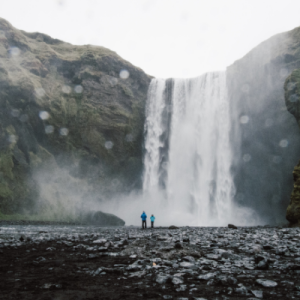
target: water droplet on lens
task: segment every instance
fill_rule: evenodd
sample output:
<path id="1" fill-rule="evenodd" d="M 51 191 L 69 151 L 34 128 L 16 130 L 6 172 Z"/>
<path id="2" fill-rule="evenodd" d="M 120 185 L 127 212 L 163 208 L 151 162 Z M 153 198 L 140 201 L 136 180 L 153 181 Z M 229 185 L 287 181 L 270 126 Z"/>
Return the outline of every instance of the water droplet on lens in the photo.
<path id="1" fill-rule="evenodd" d="M 119 76 L 121 77 L 119 78 L 126 79 L 128 78 L 130 74 L 129 71 L 128 71 L 124 69 L 122 71 L 121 69 Z"/>
<path id="2" fill-rule="evenodd" d="M 244 84 L 241 89 L 242 89 L 242 92 L 247 93 L 249 92 L 250 88 L 248 84 Z"/>
<path id="3" fill-rule="evenodd" d="M 265 126 L 268 127 L 272 126 L 273 124 L 273 120 L 271 119 L 267 119 L 265 122 Z"/>
<path id="4" fill-rule="evenodd" d="M 273 156 L 273 159 L 272 159 L 275 164 L 279 164 L 281 162 L 282 158 L 279 156 Z"/>
<path id="5" fill-rule="evenodd" d="M 243 155 L 243 158 L 244 162 L 249 162 L 251 159 L 251 155 L 250 154 L 247 154 Z"/>
<path id="6" fill-rule="evenodd" d="M 11 111 L 11 115 L 14 117 L 18 117 L 20 113 L 18 109 L 14 109 Z"/>
<path id="7" fill-rule="evenodd" d="M 65 93 L 69 94 L 71 91 L 71 87 L 66 85 L 65 84 L 62 88 L 62 91 Z"/>
<path id="8" fill-rule="evenodd" d="M 40 119 L 45 120 L 47 120 L 50 116 L 50 114 L 46 111 L 40 111 L 39 114 Z"/>
<path id="9" fill-rule="evenodd" d="M 82 93 L 83 89 L 84 88 L 80 85 L 77 85 L 77 87 L 76 85 L 74 89 L 76 93 Z"/>
<path id="10" fill-rule="evenodd" d="M 278 195 L 274 195 L 272 198 L 272 202 L 274 203 L 278 203 L 280 201 L 280 197 Z"/>
<path id="11" fill-rule="evenodd" d="M 9 51 L 11 56 L 15 57 L 18 56 L 19 56 L 20 52 L 20 49 L 17 47 L 11 47 Z"/>
<path id="12" fill-rule="evenodd" d="M 14 135 L 9 135 L 8 139 L 9 143 L 16 143 L 17 141 L 17 137 Z"/>
<path id="13" fill-rule="evenodd" d="M 105 148 L 107 149 L 111 149 L 113 146 L 113 142 L 109 141 L 106 141 L 105 144 Z"/>
<path id="14" fill-rule="evenodd" d="M 51 125 L 49 125 L 45 127 L 45 132 L 46 134 L 50 134 L 54 132 L 54 127 Z"/>
<path id="15" fill-rule="evenodd" d="M 288 70 L 286 68 L 282 68 L 280 71 L 281 78 L 282 77 L 286 77 L 288 74 Z"/>
<path id="16" fill-rule="evenodd" d="M 43 97 L 45 94 L 45 90 L 42 88 L 37 88 L 35 91 L 36 96 L 41 97 Z"/>
<path id="17" fill-rule="evenodd" d="M 61 128 L 60 131 L 60 135 L 65 136 L 67 136 L 69 132 L 70 131 L 66 128 Z"/>
<path id="18" fill-rule="evenodd" d="M 288 100 L 293 103 L 297 102 L 298 100 L 299 102 L 299 96 L 295 94 L 294 94 L 290 96 Z"/>
<path id="19" fill-rule="evenodd" d="M 240 122 L 241 124 L 245 124 L 249 122 L 249 117 L 245 115 L 246 116 L 241 116 L 240 118 Z"/>
<path id="20" fill-rule="evenodd" d="M 128 142 L 132 142 L 133 140 L 133 135 L 131 134 L 127 134 L 125 138 L 126 141 Z"/>
<path id="21" fill-rule="evenodd" d="M 21 115 L 19 119 L 21 122 L 25 122 L 28 121 L 28 115 L 26 114 L 22 114 L 24 115 Z"/>
<path id="22" fill-rule="evenodd" d="M 280 147 L 284 148 L 288 147 L 288 141 L 285 139 L 284 139 L 280 141 L 279 144 Z"/>

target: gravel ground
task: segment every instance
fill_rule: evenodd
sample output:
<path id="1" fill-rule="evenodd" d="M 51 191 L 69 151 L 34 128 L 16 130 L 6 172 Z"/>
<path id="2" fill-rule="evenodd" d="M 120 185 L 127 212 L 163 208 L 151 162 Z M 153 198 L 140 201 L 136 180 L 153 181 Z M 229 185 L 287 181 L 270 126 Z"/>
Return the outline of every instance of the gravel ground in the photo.
<path id="1" fill-rule="evenodd" d="M 135 227 L 121 227 L 109 228 L 61 224 L 25 223 L 1 222 L 0 230 L 0 299 L 55 299 L 59 300 L 92 299 L 245 299 L 300 299 L 300 230 L 296 228 L 240 227 L 236 229 L 224 227 L 184 227 L 176 229 L 160 228 L 143 230 Z"/>

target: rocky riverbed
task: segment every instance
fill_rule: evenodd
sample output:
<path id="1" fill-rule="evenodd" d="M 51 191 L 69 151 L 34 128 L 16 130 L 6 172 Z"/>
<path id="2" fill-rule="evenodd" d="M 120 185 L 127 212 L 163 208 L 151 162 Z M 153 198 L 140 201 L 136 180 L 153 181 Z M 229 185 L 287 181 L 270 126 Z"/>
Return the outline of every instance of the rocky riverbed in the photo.
<path id="1" fill-rule="evenodd" d="M 0 228 L 0 283 L 1 299 L 116 299 L 255 299 L 300 299 L 300 228 L 243 227 L 238 229 L 224 227 L 206 228 L 201 227 L 161 228 L 143 230 L 135 227 L 106 227 L 67 225 L 18 225 L 1 223 Z"/>

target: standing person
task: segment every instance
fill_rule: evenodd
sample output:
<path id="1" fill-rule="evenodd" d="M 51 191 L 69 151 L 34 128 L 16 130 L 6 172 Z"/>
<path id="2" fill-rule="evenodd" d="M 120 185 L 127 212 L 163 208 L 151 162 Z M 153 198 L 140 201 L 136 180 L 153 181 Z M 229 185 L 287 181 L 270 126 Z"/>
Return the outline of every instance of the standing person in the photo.
<path id="1" fill-rule="evenodd" d="M 151 222 L 151 228 L 154 228 L 154 222 L 155 218 L 153 214 L 152 215 L 150 218 Z"/>
<path id="2" fill-rule="evenodd" d="M 146 222 L 147 216 L 143 210 L 143 214 L 141 215 L 142 221 L 142 229 L 147 228 L 147 226 Z M 145 228 L 144 226 L 145 224 Z"/>

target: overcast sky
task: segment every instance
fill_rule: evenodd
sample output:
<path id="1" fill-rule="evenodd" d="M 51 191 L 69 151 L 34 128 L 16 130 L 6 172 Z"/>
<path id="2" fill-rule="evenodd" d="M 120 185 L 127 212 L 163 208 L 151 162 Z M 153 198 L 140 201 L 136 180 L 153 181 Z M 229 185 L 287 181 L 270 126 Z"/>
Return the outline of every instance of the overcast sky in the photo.
<path id="1" fill-rule="evenodd" d="M 0 0 L 0 16 L 10 22 L 14 27 L 30 32 L 38 31 L 68 42 L 79 45 L 86 44 L 101 45 L 117 52 L 120 56 L 143 69 L 147 73 L 156 77 L 191 77 L 200 75 L 207 71 L 223 70 L 260 43 L 275 34 L 292 29 L 300 25 L 300 0 L 83 0 Z"/>

